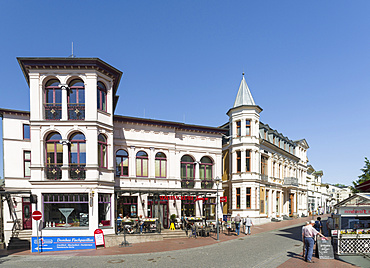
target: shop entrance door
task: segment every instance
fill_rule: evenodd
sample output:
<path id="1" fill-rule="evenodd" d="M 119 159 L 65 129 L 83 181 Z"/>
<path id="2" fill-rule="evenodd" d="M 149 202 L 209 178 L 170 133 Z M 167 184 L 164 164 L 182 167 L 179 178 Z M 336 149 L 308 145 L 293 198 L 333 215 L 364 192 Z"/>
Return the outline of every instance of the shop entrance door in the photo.
<path id="1" fill-rule="evenodd" d="M 169 228 L 168 224 L 169 220 L 169 216 L 168 203 L 164 202 L 161 202 L 160 208 L 161 218 L 162 220 L 163 228 Z"/>
<path id="2" fill-rule="evenodd" d="M 293 216 L 294 208 L 294 194 L 289 194 L 289 216 Z"/>
<path id="3" fill-rule="evenodd" d="M 168 201 L 166 200 L 162 201 L 148 201 L 148 217 L 153 218 L 158 218 L 163 228 L 169 228 L 169 212 Z M 159 207 L 158 205 L 159 203 Z"/>
<path id="4" fill-rule="evenodd" d="M 30 198 L 22 198 L 22 213 L 23 229 L 32 229 L 32 217 L 31 219 L 32 212 L 32 208 L 30 200 Z"/>

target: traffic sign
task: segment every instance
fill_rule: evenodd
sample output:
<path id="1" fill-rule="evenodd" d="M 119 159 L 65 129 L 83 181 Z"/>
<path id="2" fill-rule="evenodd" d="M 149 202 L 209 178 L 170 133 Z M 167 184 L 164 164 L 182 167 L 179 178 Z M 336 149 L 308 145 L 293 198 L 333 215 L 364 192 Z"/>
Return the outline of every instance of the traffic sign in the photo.
<path id="1" fill-rule="evenodd" d="M 37 221 L 41 219 L 42 217 L 42 213 L 39 211 L 34 211 L 32 214 L 32 219 Z"/>

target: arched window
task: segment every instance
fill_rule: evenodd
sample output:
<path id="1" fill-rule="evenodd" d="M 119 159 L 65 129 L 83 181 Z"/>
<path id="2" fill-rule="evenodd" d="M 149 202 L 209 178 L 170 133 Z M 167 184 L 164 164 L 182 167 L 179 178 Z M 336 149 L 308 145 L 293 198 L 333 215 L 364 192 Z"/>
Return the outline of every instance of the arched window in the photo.
<path id="1" fill-rule="evenodd" d="M 85 116 L 85 87 L 83 81 L 79 80 L 80 79 L 75 79 L 69 84 L 68 97 L 68 118 L 71 120 L 84 120 Z"/>
<path id="2" fill-rule="evenodd" d="M 143 151 L 139 151 L 136 155 L 136 176 L 139 177 L 148 177 L 148 157 L 147 153 Z"/>
<path id="3" fill-rule="evenodd" d="M 195 167 L 194 159 L 190 156 L 188 155 L 186 155 L 181 158 L 181 172 L 182 188 L 192 188 L 194 187 Z"/>
<path id="4" fill-rule="evenodd" d="M 155 155 L 155 176 L 158 178 L 166 178 L 166 173 L 167 165 L 166 156 L 164 153 L 160 152 Z"/>
<path id="5" fill-rule="evenodd" d="M 199 176 L 201 180 L 207 179 L 205 180 L 211 180 L 212 178 L 212 170 L 213 164 L 212 160 L 208 157 L 205 156 L 204 158 L 203 156 L 200 162 L 199 172 L 200 172 Z"/>
<path id="6" fill-rule="evenodd" d="M 50 134 L 49 134 L 46 139 L 46 174 L 48 179 L 52 179 L 57 180 L 61 179 L 62 174 L 61 173 L 61 167 L 63 164 L 63 147 L 60 141 L 62 138 L 60 134 L 55 132 L 54 132 Z"/>
<path id="7" fill-rule="evenodd" d="M 50 120 L 60 120 L 62 115 L 62 92 L 59 86 L 60 82 L 56 79 L 52 79 L 47 82 L 45 88 L 44 109 L 45 107 L 45 119 Z"/>
<path id="8" fill-rule="evenodd" d="M 124 150 L 118 150 L 116 154 L 116 176 L 128 176 L 128 153 Z"/>
<path id="9" fill-rule="evenodd" d="M 107 141 L 106 137 L 102 134 L 99 134 L 98 139 L 98 163 L 99 167 L 103 168 L 107 168 Z"/>
<path id="10" fill-rule="evenodd" d="M 107 105 L 107 91 L 105 86 L 102 82 L 98 82 L 97 85 L 97 109 L 106 112 L 107 110 L 106 103 Z"/>
<path id="11" fill-rule="evenodd" d="M 86 154 L 86 143 L 85 136 L 81 133 L 76 133 L 72 135 L 70 139 L 69 156 L 70 174 L 70 178 L 75 179 L 85 179 Z"/>

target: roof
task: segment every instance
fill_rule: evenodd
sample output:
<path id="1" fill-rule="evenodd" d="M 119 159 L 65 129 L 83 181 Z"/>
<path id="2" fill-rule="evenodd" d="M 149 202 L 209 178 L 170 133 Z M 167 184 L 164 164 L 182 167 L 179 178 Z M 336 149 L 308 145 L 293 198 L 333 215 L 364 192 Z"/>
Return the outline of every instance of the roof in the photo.
<path id="1" fill-rule="evenodd" d="M 183 130 L 194 131 L 205 132 L 217 134 L 225 134 L 229 131 L 227 129 L 223 129 L 216 127 L 203 126 L 199 125 L 194 125 L 177 122 L 167 121 L 152 119 L 140 118 L 117 115 L 114 115 L 114 121 L 118 121 L 130 123 L 145 124 L 154 125 L 176 128 Z"/>
<path id="2" fill-rule="evenodd" d="M 94 69 L 112 78 L 113 82 L 113 105 L 114 111 L 117 104 L 119 96 L 116 95 L 119 83 L 123 73 L 117 69 L 113 67 L 107 63 L 98 58 L 81 58 L 49 57 L 18 57 L 17 59 L 28 84 L 30 83 L 29 78 L 29 69 L 52 69 L 57 68 L 62 66 L 65 68 L 75 68 Z"/>
<path id="3" fill-rule="evenodd" d="M 249 89 L 245 79 L 244 76 L 244 72 L 243 74 L 242 81 L 241 81 L 237 95 L 234 104 L 233 108 L 246 105 L 250 105 L 254 106 L 255 104 L 254 100 Z"/>
<path id="4" fill-rule="evenodd" d="M 368 193 L 357 193 L 338 203 L 333 207 L 337 208 L 343 206 L 369 206 L 370 202 L 370 194 Z"/>

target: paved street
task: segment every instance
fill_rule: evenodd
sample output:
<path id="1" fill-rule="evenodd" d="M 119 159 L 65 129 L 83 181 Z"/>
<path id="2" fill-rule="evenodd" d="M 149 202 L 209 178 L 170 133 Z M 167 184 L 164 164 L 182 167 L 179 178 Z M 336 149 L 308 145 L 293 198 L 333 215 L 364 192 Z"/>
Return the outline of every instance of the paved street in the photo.
<path id="1" fill-rule="evenodd" d="M 243 267 L 308 267 L 313 264 L 307 264 L 301 259 L 302 245 L 300 237 L 303 218 L 291 221 L 286 221 L 278 223 L 271 223 L 253 227 L 254 234 L 250 236 L 230 237 L 222 235 L 222 242 L 215 243 L 214 238 L 182 239 L 173 239 L 166 242 L 154 242 L 137 244 L 129 248 L 115 248 L 75 252 L 71 251 L 66 252 L 35 254 L 25 253 L 25 255 L 14 254 L 0 258 L 1 267 L 119 267 L 218 267 L 222 266 Z M 347 267 L 354 266 L 337 260 L 318 260 L 314 267 Z M 167 244 L 167 250 L 177 249 L 179 250 L 166 251 L 162 247 Z M 135 251 L 141 254 L 126 254 Z M 277 230 L 273 227 L 286 226 Z M 191 245 L 199 246 L 187 248 Z M 151 253 L 140 253 L 146 251 Z M 107 254 L 118 254 L 116 255 L 105 255 Z M 286 225 L 297 223 L 291 226 Z M 158 250 L 163 252 L 154 252 Z"/>

